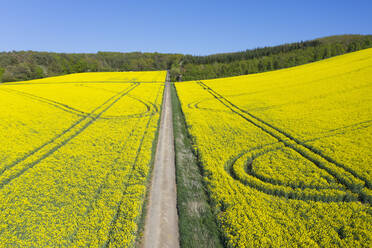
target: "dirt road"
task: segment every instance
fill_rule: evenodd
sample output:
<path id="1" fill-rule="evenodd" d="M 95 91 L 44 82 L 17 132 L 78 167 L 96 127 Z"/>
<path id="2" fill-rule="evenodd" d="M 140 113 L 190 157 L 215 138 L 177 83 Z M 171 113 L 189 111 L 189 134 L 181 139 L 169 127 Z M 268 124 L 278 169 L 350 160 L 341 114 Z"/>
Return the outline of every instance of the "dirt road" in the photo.
<path id="1" fill-rule="evenodd" d="M 146 218 L 143 241 L 143 247 L 148 248 L 164 248 L 168 247 L 175 248 L 179 247 L 179 234 L 178 225 L 177 202 L 177 198 L 175 172 L 174 147 L 173 130 L 172 114 L 171 95 L 169 82 L 166 82 L 163 101 L 163 106 L 160 125 L 158 141 L 153 172 L 152 184 L 150 189 L 149 200 Z"/>

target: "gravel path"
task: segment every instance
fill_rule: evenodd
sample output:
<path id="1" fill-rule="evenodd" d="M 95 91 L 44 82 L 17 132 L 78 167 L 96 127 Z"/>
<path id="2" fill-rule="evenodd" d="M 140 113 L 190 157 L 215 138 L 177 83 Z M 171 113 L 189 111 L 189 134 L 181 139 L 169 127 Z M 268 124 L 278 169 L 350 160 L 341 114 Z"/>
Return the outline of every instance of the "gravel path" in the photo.
<path id="1" fill-rule="evenodd" d="M 178 225 L 177 202 L 177 197 L 175 173 L 174 146 L 173 132 L 172 111 L 170 85 L 167 77 L 164 93 L 159 133 L 157 148 L 155 156 L 155 162 L 153 172 L 152 183 L 149 196 L 149 200 L 144 231 L 143 248 L 164 248 L 168 247 L 175 248 L 179 247 L 179 232 Z"/>

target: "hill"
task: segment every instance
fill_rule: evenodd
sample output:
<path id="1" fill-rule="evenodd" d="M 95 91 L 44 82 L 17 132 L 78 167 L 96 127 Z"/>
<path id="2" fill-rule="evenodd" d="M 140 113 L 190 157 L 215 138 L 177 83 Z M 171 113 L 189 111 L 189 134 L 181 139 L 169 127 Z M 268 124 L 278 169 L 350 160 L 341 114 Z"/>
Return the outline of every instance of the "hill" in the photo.
<path id="1" fill-rule="evenodd" d="M 251 75 L 174 83 L 182 109 L 177 112 L 186 122 L 187 134 L 197 157 L 219 227 L 226 241 L 226 247 L 371 247 L 372 237 L 371 229 L 372 177 L 372 153 L 371 149 L 372 121 L 371 103 L 372 83 L 370 76 L 372 72 L 372 49 L 365 50 L 286 69 Z M 184 198 L 185 205 L 191 198 Z"/>

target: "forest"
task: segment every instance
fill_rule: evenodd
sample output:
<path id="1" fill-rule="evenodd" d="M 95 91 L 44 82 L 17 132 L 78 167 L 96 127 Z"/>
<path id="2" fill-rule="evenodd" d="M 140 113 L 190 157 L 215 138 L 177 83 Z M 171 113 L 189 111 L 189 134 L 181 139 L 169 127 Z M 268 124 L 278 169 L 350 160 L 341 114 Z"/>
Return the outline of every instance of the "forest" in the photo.
<path id="1" fill-rule="evenodd" d="M 372 47 L 372 35 L 336 35 L 307 41 L 303 41 L 276 46 L 251 49 L 244 51 L 203 56 L 176 54 L 131 52 L 127 53 L 115 52 L 77 53 L 70 54 L 66 53 L 27 51 L 0 52 L 0 82 L 20 81 L 81 72 L 105 72 L 130 71 L 169 70 L 172 81 L 180 81 L 204 79 L 242 75 L 273 70 L 295 66 L 363 49 Z"/>

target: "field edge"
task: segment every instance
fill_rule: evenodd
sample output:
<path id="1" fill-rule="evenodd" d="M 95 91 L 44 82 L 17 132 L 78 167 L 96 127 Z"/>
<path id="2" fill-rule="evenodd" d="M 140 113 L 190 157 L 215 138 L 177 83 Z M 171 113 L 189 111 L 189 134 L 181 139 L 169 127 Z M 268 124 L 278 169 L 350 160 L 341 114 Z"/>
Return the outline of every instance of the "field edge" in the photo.
<path id="1" fill-rule="evenodd" d="M 197 154 L 193 148 L 193 144 L 192 139 L 188 131 L 186 122 L 177 93 L 175 85 L 171 83 L 171 91 L 172 107 L 175 156 L 177 191 L 177 204 L 179 219 L 180 243 L 181 247 L 213 247 L 222 248 L 224 243 L 222 235 L 218 227 L 216 218 L 211 206 L 208 191 L 204 181 L 202 168 L 198 159 Z"/>

